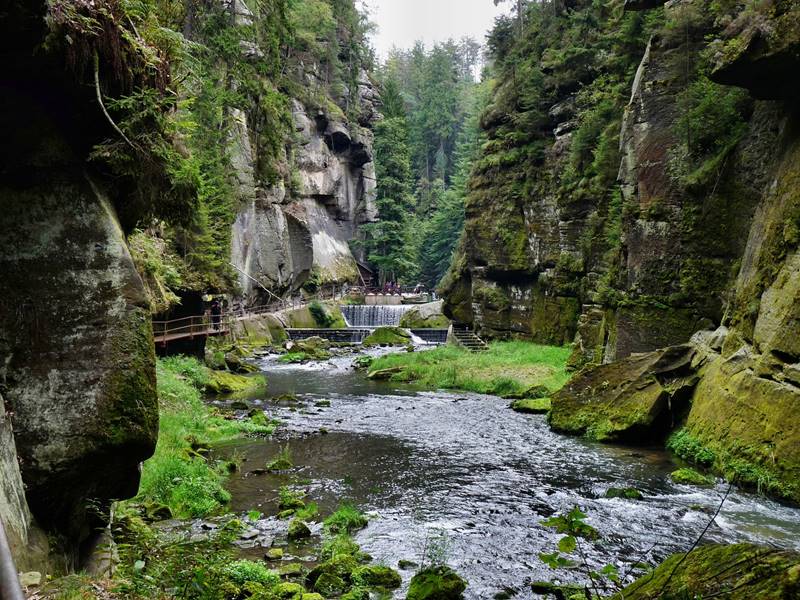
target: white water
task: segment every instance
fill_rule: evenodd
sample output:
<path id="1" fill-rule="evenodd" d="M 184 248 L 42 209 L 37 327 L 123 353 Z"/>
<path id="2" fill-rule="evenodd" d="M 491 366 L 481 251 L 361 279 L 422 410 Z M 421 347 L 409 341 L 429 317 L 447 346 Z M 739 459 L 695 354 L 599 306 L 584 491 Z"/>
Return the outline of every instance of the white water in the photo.
<path id="1" fill-rule="evenodd" d="M 347 305 L 341 307 L 342 312 L 348 327 L 369 327 L 398 326 L 401 318 L 403 314 L 413 307 L 412 305 Z"/>

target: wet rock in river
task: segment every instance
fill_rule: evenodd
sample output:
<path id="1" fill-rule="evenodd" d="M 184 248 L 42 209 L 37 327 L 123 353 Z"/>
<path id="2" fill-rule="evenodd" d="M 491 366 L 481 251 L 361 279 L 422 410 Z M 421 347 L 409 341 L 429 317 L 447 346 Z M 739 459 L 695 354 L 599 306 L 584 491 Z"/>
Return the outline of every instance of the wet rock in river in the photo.
<path id="1" fill-rule="evenodd" d="M 299 519 L 295 519 L 290 522 L 288 529 L 288 538 L 291 540 L 295 540 L 310 537 L 311 532 L 306 523 Z"/>
<path id="2" fill-rule="evenodd" d="M 353 581 L 368 587 L 373 588 L 395 589 L 401 586 L 402 580 L 399 574 L 389 567 L 381 565 L 368 565 L 356 569 L 352 574 Z"/>
<path id="3" fill-rule="evenodd" d="M 682 468 L 674 471 L 670 474 L 671 479 L 676 483 L 681 484 L 706 486 L 710 486 L 714 484 L 714 479 L 704 475 L 690 468 Z"/>
<path id="4" fill-rule="evenodd" d="M 643 494 L 638 490 L 634 488 L 621 488 L 611 487 L 606 491 L 605 496 L 607 498 L 619 498 L 637 500 L 643 499 Z"/>
<path id="5" fill-rule="evenodd" d="M 454 571 L 446 566 L 439 566 L 427 568 L 415 574 L 411 581 L 406 600 L 457 600 L 463 598 L 463 593 L 467 586 L 467 582 Z"/>

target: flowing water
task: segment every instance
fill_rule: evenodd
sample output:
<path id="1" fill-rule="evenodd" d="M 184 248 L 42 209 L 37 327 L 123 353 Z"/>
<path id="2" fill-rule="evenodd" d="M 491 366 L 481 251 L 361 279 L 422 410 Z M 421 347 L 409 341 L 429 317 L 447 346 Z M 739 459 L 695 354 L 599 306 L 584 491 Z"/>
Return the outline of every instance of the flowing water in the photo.
<path id="1" fill-rule="evenodd" d="M 518 598 L 534 598 L 528 583 L 535 580 L 581 581 L 580 572 L 548 569 L 538 558 L 538 553 L 555 551 L 559 535 L 539 522 L 579 504 L 589 515 L 588 521 L 599 530 L 601 539 L 588 547 L 588 562 L 596 567 L 613 562 L 624 573 L 633 562 L 660 560 L 673 552 L 687 549 L 712 516 L 728 486 L 721 483 L 711 490 L 671 483 L 668 474 L 677 467 L 665 451 L 600 445 L 550 432 L 543 416 L 519 414 L 508 409 L 506 400 L 472 393 L 416 391 L 407 386 L 369 381 L 350 368 L 351 358 L 338 358 L 322 365 L 282 366 L 267 358 L 260 365 L 269 378 L 269 394 L 295 393 L 306 408 L 263 400 L 258 403 L 271 415 L 285 420 L 275 440 L 249 441 L 234 448 L 246 458 L 242 474 L 231 479 L 234 510 L 256 509 L 275 515 L 278 486 L 299 481 L 309 492 L 309 499 L 318 502 L 323 516 L 330 513 L 343 497 L 374 514 L 368 527 L 355 536 L 362 548 L 380 562 L 396 567 L 399 559 L 419 562 L 427 539 L 446 539 L 448 563 L 469 580 L 466 598 L 487 599 L 504 590 Z M 704 539 L 725 542 L 747 540 L 800 548 L 800 511 L 734 488 Z M 297 470 L 291 475 L 248 475 L 248 471 L 262 466 L 285 444 L 289 444 Z M 645 494 L 644 500 L 605 499 L 603 493 L 610 487 L 635 487 Z M 263 543 L 285 530 L 285 523 L 269 518 L 258 522 Z M 311 548 L 289 547 L 302 560 L 313 560 Z M 403 570 L 404 588 L 414 572 Z M 319 400 L 330 400 L 330 407 L 314 407 Z M 258 557 L 264 552 L 257 547 L 249 552 Z M 402 589 L 394 597 L 405 597 Z"/>
<path id="2" fill-rule="evenodd" d="M 342 312 L 348 327 L 367 327 L 398 326 L 402 315 L 413 307 L 413 305 L 346 305 L 341 307 Z"/>

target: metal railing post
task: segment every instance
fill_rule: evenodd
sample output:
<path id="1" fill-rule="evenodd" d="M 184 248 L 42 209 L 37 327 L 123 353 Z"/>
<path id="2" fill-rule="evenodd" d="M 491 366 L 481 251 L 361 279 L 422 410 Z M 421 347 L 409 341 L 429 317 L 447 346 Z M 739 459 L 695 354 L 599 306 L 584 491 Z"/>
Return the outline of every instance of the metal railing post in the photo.
<path id="1" fill-rule="evenodd" d="M 0 520 L 0 600 L 25 600 L 18 577 L 17 571 L 6 535 L 2 520 Z"/>

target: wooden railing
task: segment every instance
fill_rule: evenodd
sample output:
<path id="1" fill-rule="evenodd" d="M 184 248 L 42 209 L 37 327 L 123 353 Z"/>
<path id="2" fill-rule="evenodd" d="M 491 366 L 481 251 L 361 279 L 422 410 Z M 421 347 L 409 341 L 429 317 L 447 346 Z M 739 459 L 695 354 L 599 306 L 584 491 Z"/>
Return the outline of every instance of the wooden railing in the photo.
<path id="1" fill-rule="evenodd" d="M 153 321 L 153 334 L 155 342 L 165 344 L 169 341 L 226 334 L 230 332 L 233 317 L 225 314 L 220 315 L 216 320 L 214 316 L 207 314 L 168 320 Z"/>

